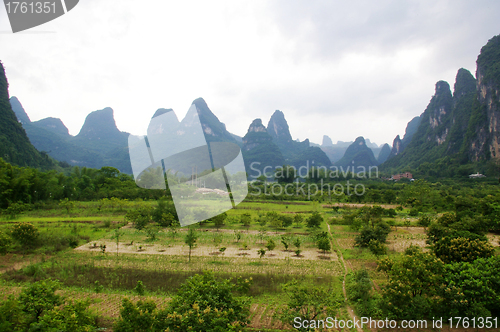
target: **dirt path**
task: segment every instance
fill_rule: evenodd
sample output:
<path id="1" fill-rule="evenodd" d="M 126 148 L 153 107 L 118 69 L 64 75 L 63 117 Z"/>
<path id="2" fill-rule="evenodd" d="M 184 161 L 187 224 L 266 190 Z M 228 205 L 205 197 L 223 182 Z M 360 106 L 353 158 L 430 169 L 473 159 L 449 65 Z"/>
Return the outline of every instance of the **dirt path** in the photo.
<path id="1" fill-rule="evenodd" d="M 348 305 L 347 300 L 347 295 L 345 286 L 347 273 L 348 273 L 348 269 L 343 257 L 342 253 L 340 249 L 337 250 L 337 255 L 339 260 L 344 268 L 344 275 L 342 287 L 344 296 L 344 298 L 347 310 L 352 321 L 359 321 L 359 320 L 356 316 L 352 308 Z M 334 247 L 333 244 L 333 237 L 330 228 L 330 226 L 327 222 L 328 230 L 328 231 L 332 239 L 332 248 Z M 363 332 L 363 329 L 362 329 L 358 327 L 355 329 L 359 332 Z M 338 248 L 340 248 L 339 244 L 335 238 L 336 246 Z"/>

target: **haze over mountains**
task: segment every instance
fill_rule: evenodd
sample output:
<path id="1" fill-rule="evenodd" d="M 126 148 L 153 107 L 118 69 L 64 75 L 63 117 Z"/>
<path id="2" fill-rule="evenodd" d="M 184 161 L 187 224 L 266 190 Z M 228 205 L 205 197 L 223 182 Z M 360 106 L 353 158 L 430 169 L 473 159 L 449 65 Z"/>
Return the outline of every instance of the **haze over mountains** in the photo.
<path id="1" fill-rule="evenodd" d="M 253 119 L 244 138 L 231 134 L 202 98 L 194 100 L 207 141 L 212 142 L 233 142 L 241 147 L 249 176 L 254 177 L 262 174 L 266 166 L 277 167 L 283 165 L 291 165 L 295 167 L 330 166 L 359 168 L 380 165 L 381 169 L 390 172 L 406 170 L 417 170 L 430 175 L 446 168 L 461 169 L 448 175 L 466 174 L 480 164 L 484 166 L 500 159 L 500 36 L 495 36 L 483 47 L 477 61 L 476 79 L 467 69 L 459 68 L 452 91 L 448 82 L 438 81 L 435 86 L 435 93 L 423 113 L 409 121 L 403 139 L 398 135 L 390 146 L 386 143 L 379 146 L 362 137 L 358 137 L 352 142 L 338 142 L 334 144 L 331 138 L 325 135 L 321 145 L 312 143 L 307 139 L 301 142 L 293 139 L 284 113 L 278 110 L 272 114 L 266 127 L 261 119 Z M 49 167 L 51 163 L 45 153 L 57 160 L 74 165 L 98 168 L 105 166 L 113 166 L 126 173 L 131 173 L 127 142 L 128 133 L 122 132 L 117 128 L 112 109 L 108 107 L 89 114 L 78 135 L 71 136 L 63 122 L 55 117 L 32 122 L 16 96 L 9 99 L 5 74 L 1 65 L 0 78 L 0 142 L 0 155 L 7 161 L 15 164 L 38 167 Z M 171 111 L 170 109 L 159 109 L 156 114 Z M 436 165 L 440 167 L 429 170 Z"/>

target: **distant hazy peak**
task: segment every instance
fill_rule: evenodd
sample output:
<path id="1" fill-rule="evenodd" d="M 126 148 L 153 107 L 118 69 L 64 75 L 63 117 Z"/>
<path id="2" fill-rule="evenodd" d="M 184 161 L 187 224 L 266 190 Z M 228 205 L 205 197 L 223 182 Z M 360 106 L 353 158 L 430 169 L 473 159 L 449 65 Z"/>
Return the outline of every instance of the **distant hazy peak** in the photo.
<path id="1" fill-rule="evenodd" d="M 321 146 L 323 147 L 332 146 L 333 144 L 333 143 L 330 137 L 326 135 L 325 136 L 324 134 L 323 139 Z"/>
<path id="2" fill-rule="evenodd" d="M 101 110 L 94 111 L 87 115 L 85 122 L 77 136 L 86 138 L 91 139 L 101 139 L 103 134 L 106 136 L 110 134 L 120 133 L 116 125 L 114 118 L 114 112 L 112 108 L 108 107 Z"/>
<path id="3" fill-rule="evenodd" d="M 271 117 L 268 124 L 267 128 L 268 132 L 272 138 L 281 144 L 288 144 L 292 142 L 292 138 L 290 133 L 288 124 L 282 111 L 276 110 Z"/>
<path id="4" fill-rule="evenodd" d="M 169 108 L 171 109 L 159 108 L 154 114 L 152 118 L 154 118 L 161 115 L 169 112 L 173 112 L 173 109 Z"/>
<path id="5" fill-rule="evenodd" d="M 28 115 L 20 102 L 17 97 L 13 96 L 9 99 L 11 106 L 11 107 L 15 114 L 19 122 L 23 124 L 30 123 L 31 121 Z"/>

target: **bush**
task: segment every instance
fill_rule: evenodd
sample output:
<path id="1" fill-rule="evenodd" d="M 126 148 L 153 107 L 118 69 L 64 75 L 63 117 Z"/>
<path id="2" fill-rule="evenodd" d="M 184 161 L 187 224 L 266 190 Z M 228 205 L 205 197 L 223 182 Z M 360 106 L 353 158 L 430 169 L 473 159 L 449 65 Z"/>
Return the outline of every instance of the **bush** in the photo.
<path id="1" fill-rule="evenodd" d="M 337 295 L 330 289 L 325 289 L 314 285 L 295 282 L 284 285 L 283 289 L 287 298 L 286 305 L 281 312 L 276 314 L 283 322 L 292 323 L 296 317 L 300 317 L 301 319 L 310 321 L 324 319 L 329 316 L 334 317 L 340 305 L 340 301 Z M 308 328 L 306 329 L 300 329 L 306 331 L 313 331 L 313 328 Z"/>
<path id="2" fill-rule="evenodd" d="M 360 234 L 356 236 L 355 241 L 356 246 L 364 247 L 368 247 L 371 240 L 377 241 L 381 243 L 386 243 L 387 236 L 390 232 L 390 226 L 385 223 L 381 222 L 372 227 L 370 226 L 366 226 L 361 229 Z"/>
<path id="3" fill-rule="evenodd" d="M 314 212 L 306 221 L 308 229 L 309 228 L 319 228 L 322 222 L 323 222 L 323 218 L 320 213 L 316 212 Z"/>
<path id="4" fill-rule="evenodd" d="M 202 275 L 196 275 L 187 280 L 187 282 L 181 286 L 177 294 L 172 300 L 167 310 L 160 315 L 163 320 L 163 331 L 168 328 L 172 331 L 211 331 L 215 332 L 238 331 L 248 324 L 249 306 L 248 301 L 243 298 L 235 297 L 234 293 L 237 291 L 238 286 L 227 280 L 218 281 L 215 277 L 213 273 L 206 273 Z"/>
<path id="5" fill-rule="evenodd" d="M 152 301 L 139 301 L 134 304 L 126 297 L 122 302 L 122 306 L 120 310 L 120 317 L 114 326 L 114 331 L 117 332 L 151 331 L 153 332 L 166 330 L 158 326 L 157 317 L 158 313 L 156 309 L 156 304 Z"/>
<path id="6" fill-rule="evenodd" d="M 369 241 L 368 246 L 369 250 L 376 256 L 385 255 L 387 251 L 387 247 L 384 244 L 377 240 L 373 240 L 373 239 Z"/>
<path id="7" fill-rule="evenodd" d="M 128 211 L 125 217 L 125 220 L 134 224 L 134 227 L 139 230 L 142 230 L 147 224 L 151 222 L 151 213 L 150 209 L 146 207 L 144 207 L 137 209 Z"/>
<path id="8" fill-rule="evenodd" d="M 38 229 L 34 225 L 30 223 L 19 223 L 13 226 L 12 233 L 12 237 L 19 242 L 22 246 L 27 247 L 33 247 L 39 235 Z"/>
<path id="9" fill-rule="evenodd" d="M 0 231 L 0 254 L 5 255 L 8 251 L 12 242 L 10 236 Z"/>

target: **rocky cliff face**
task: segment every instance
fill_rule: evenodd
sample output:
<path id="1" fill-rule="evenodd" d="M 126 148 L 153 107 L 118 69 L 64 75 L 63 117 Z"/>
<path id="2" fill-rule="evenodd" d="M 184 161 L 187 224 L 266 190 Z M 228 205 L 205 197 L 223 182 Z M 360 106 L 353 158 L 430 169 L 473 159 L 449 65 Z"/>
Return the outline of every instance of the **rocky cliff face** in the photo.
<path id="1" fill-rule="evenodd" d="M 500 35 L 494 37 L 482 48 L 477 60 L 477 69 L 476 73 L 477 81 L 477 99 L 474 101 L 471 119 L 467 133 L 467 140 L 465 150 L 470 160 L 477 161 L 486 158 L 500 159 Z"/>
<path id="2" fill-rule="evenodd" d="M 248 151 L 253 149 L 260 145 L 272 143 L 272 137 L 268 133 L 266 127 L 262 123 L 262 119 L 255 119 L 251 124 L 246 135 L 243 138 L 243 150 Z"/>
<path id="3" fill-rule="evenodd" d="M 199 98 L 193 101 L 193 103 L 196 107 L 198 112 L 199 117 L 207 142 L 229 142 L 236 143 L 235 138 L 228 132 L 224 123 L 220 122 L 213 112 L 212 112 L 203 98 Z"/>
<path id="4" fill-rule="evenodd" d="M 453 96 L 447 82 L 439 81 L 436 85 L 436 91 L 428 106 L 420 118 L 420 123 L 408 146 L 384 163 L 384 167 L 400 169 L 409 166 L 415 168 L 424 163 L 431 163 L 447 157 L 447 163 L 457 165 L 495 160 L 500 162 L 500 36 L 495 36 L 482 48 L 477 60 L 476 80 L 470 72 L 462 68 L 458 71 L 455 82 Z M 397 151 L 396 143 L 392 150 Z"/>
<path id="5" fill-rule="evenodd" d="M 52 161 L 35 149 L 35 147 L 31 144 L 25 131 L 12 109 L 9 98 L 8 83 L 3 65 L 0 61 L 0 158 L 4 159 L 6 162 L 22 166 L 40 167 L 45 169 L 55 167 Z M 24 117 L 21 117 L 22 121 L 28 122 L 29 118 L 23 109 Z M 17 105 L 22 109 L 19 102 Z"/>
<path id="6" fill-rule="evenodd" d="M 243 148 L 242 148 L 246 169 L 250 179 L 254 179 L 262 175 L 265 167 L 270 166 L 273 170 L 277 167 L 285 165 L 285 160 L 278 146 L 274 143 L 272 138 L 267 131 L 266 127 L 262 123 L 261 119 L 255 119 L 249 127 L 247 134 L 243 138 Z"/>
<path id="7" fill-rule="evenodd" d="M 290 146 L 292 143 L 292 139 L 287 121 L 285 119 L 283 112 L 276 110 L 271 117 L 267 126 L 267 130 L 269 134 L 278 145 L 283 146 Z"/>

